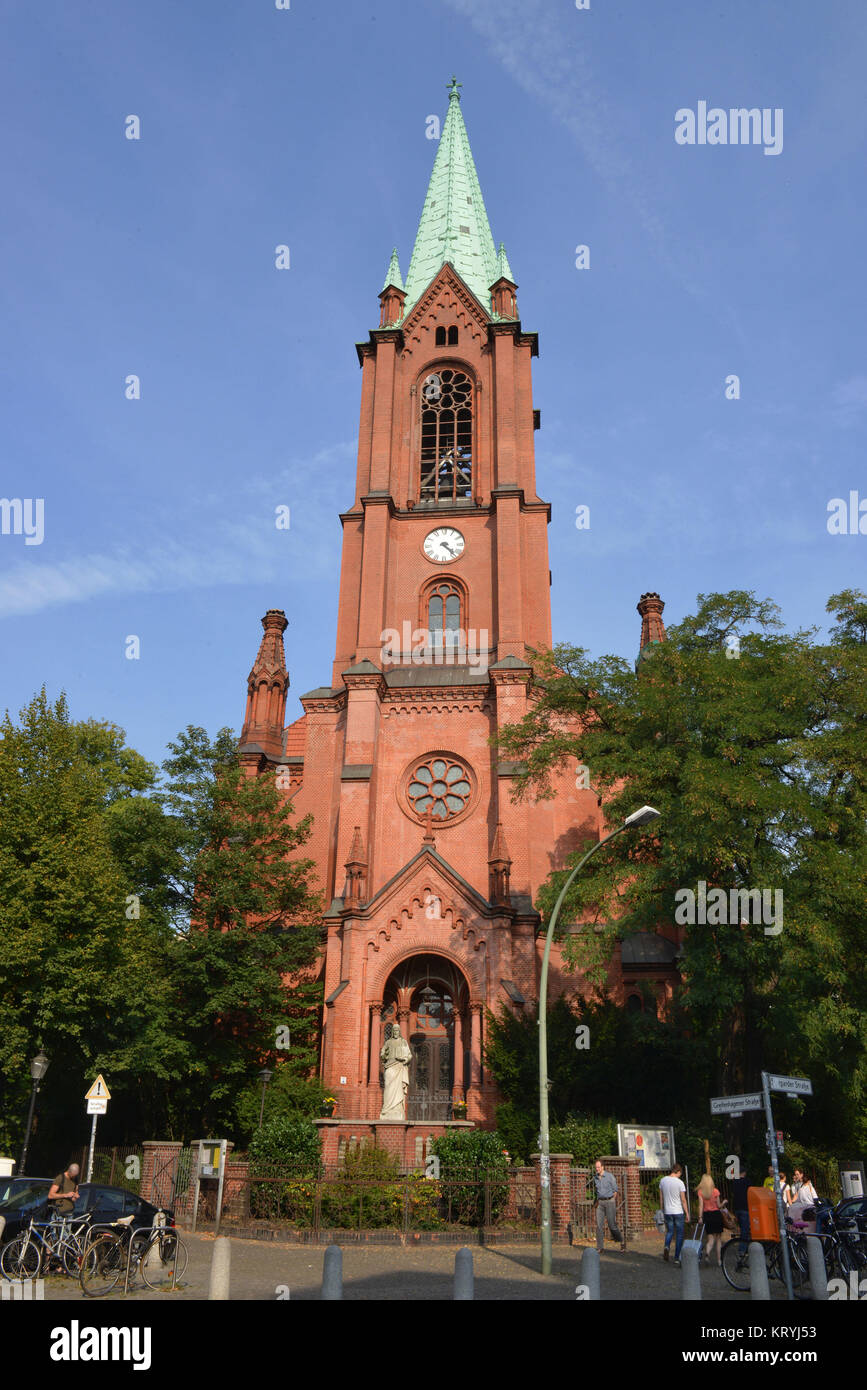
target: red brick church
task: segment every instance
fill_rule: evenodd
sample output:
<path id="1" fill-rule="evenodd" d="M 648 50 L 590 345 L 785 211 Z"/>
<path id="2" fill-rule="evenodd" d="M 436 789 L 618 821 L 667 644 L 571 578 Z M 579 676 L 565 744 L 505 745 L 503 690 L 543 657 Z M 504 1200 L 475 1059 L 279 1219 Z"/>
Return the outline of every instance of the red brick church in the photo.
<path id="1" fill-rule="evenodd" d="M 490 736 L 522 716 L 533 697 L 532 649 L 552 646 L 547 537 L 551 506 L 536 492 L 532 372 L 538 337 L 522 327 L 506 247 L 494 244 L 462 114 L 455 82 L 405 281 L 394 251 L 381 293 L 379 325 L 357 349 L 362 376 L 355 494 L 341 517 L 343 544 L 335 657 L 330 681 L 300 697 L 303 715 L 286 726 L 285 613 L 270 609 L 250 679 L 240 753 L 249 771 L 279 777 L 299 814 L 313 815 L 313 834 L 304 852 L 315 860 L 327 910 L 321 1072 L 343 1118 L 376 1120 L 383 1100 L 379 1056 L 388 1024 L 397 1023 L 413 1051 L 406 1121 L 445 1123 L 465 1101 L 468 1120 L 491 1126 L 498 1094 L 483 1065 L 485 1009 L 526 1009 L 537 998 L 542 946 L 534 901 L 542 883 L 585 840 L 602 830 L 596 795 L 572 771 L 560 777 L 554 801 L 512 803 L 516 764 L 499 761 Z M 627 1006 L 641 1006 L 635 982 L 650 980 L 662 1002 L 676 981 L 673 944 L 660 936 L 627 939 L 612 966 L 612 993 Z M 642 598 L 642 646 L 664 638 L 661 599 L 653 593 Z M 580 980 L 561 971 L 555 948 L 550 993 L 578 991 Z"/>

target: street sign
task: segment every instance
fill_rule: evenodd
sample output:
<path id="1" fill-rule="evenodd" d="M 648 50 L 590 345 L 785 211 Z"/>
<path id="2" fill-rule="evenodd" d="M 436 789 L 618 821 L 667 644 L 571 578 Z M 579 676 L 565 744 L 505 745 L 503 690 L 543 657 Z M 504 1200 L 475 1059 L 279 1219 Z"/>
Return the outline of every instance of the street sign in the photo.
<path id="1" fill-rule="evenodd" d="M 760 1092 L 732 1096 L 712 1098 L 710 1102 L 711 1114 L 721 1114 L 736 1115 L 745 1111 L 759 1110 L 763 1108 L 763 1098 Z"/>
<path id="2" fill-rule="evenodd" d="M 100 1073 L 86 1093 L 85 1098 L 89 1101 L 93 1099 L 103 1099 L 107 1101 L 111 1098 L 109 1090 L 102 1075 Z"/>
<path id="3" fill-rule="evenodd" d="M 86 1113 L 96 1115 L 107 1113 L 108 1099 L 95 1097 L 87 1100 Z"/>
<path id="4" fill-rule="evenodd" d="M 812 1096 L 813 1092 L 811 1080 L 805 1078 L 791 1077 L 769 1074 L 768 1079 L 769 1090 L 790 1094 Z"/>

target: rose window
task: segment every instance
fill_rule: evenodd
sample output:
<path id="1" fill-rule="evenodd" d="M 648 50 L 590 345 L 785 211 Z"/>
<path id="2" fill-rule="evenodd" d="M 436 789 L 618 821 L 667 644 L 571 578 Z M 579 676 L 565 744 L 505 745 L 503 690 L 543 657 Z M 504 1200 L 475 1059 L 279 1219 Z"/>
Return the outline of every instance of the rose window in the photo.
<path id="1" fill-rule="evenodd" d="M 457 816 L 466 809 L 471 795 L 471 784 L 466 767 L 461 763 L 445 756 L 433 756 L 419 763 L 414 769 L 407 788 L 407 795 L 414 811 L 420 818 L 425 818 L 430 810 L 432 818 L 443 821 Z"/>

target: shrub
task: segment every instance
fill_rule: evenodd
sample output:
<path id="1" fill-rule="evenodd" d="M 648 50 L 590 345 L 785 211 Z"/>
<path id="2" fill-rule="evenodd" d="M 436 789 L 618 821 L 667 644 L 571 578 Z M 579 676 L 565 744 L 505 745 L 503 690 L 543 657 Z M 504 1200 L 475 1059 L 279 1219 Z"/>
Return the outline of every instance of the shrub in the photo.
<path id="1" fill-rule="evenodd" d="M 553 1125 L 550 1130 L 550 1152 L 570 1153 L 577 1167 L 591 1166 L 598 1157 L 617 1154 L 617 1122 L 610 1118 L 574 1115 L 567 1117 L 564 1123 Z"/>
<path id="2" fill-rule="evenodd" d="M 431 1229 L 439 1224 L 436 1208 L 438 1193 L 437 1185 L 419 1176 L 400 1177 L 398 1159 L 383 1149 L 363 1144 L 357 1149 L 348 1151 L 337 1178 L 323 1184 L 321 1222 L 323 1226 L 339 1229 L 363 1229 L 402 1228 L 408 1215 L 410 1224 L 417 1229 Z"/>
<path id="3" fill-rule="evenodd" d="M 284 1115 L 273 1118 L 254 1134 L 249 1147 L 249 1173 L 251 1179 L 262 1178 L 270 1181 L 251 1182 L 250 1192 L 250 1211 L 255 1218 L 265 1220 L 288 1220 L 299 1226 L 311 1225 L 313 1221 L 313 1205 L 315 1197 L 315 1181 L 321 1170 L 321 1148 L 318 1130 L 310 1120 L 297 1116 Z"/>
<path id="4" fill-rule="evenodd" d="M 490 1197 L 490 1222 L 495 1222 L 507 1204 L 509 1188 L 507 1173 L 508 1161 L 503 1152 L 504 1140 L 498 1131 L 465 1131 L 445 1135 L 434 1140 L 431 1150 L 440 1160 L 440 1185 L 443 1202 L 450 1219 L 464 1224 L 483 1225 L 485 1221 L 485 1206 L 486 1186 Z"/>
<path id="5" fill-rule="evenodd" d="M 249 1145 L 251 1172 L 273 1164 L 309 1176 L 317 1176 L 321 1166 L 321 1146 L 318 1130 L 310 1120 L 298 1115 L 283 1115 L 273 1118 L 256 1131 Z"/>

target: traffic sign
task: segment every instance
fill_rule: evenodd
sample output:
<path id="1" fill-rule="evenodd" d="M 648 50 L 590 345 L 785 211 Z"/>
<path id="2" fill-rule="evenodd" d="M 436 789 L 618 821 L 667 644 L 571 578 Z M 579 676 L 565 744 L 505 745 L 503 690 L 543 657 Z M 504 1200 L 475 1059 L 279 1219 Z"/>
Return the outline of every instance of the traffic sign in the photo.
<path id="1" fill-rule="evenodd" d="M 107 1101 L 111 1098 L 110 1092 L 102 1075 L 100 1073 L 86 1093 L 85 1099 L 89 1101 L 93 1099 L 103 1099 Z"/>
<path id="2" fill-rule="evenodd" d="M 790 1094 L 812 1096 L 813 1092 L 811 1080 L 804 1078 L 768 1074 L 768 1085 L 770 1090 Z"/>
<path id="3" fill-rule="evenodd" d="M 760 1092 L 732 1096 L 712 1098 L 710 1102 L 711 1114 L 721 1114 L 736 1115 L 745 1111 L 759 1110 L 763 1108 L 763 1098 Z"/>
<path id="4" fill-rule="evenodd" d="M 86 1113 L 96 1115 L 107 1113 L 108 1099 L 103 1097 L 103 1098 L 94 1097 L 87 1100 Z"/>

